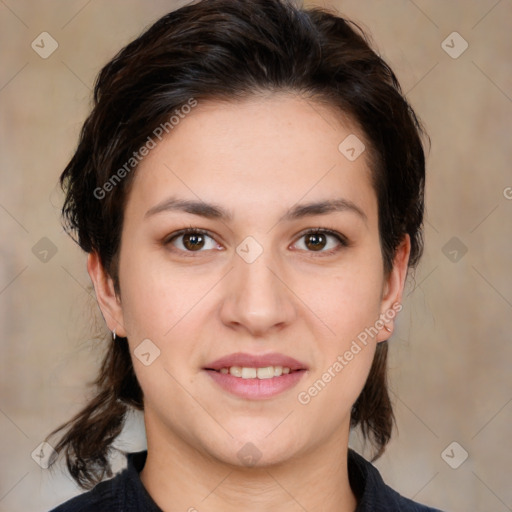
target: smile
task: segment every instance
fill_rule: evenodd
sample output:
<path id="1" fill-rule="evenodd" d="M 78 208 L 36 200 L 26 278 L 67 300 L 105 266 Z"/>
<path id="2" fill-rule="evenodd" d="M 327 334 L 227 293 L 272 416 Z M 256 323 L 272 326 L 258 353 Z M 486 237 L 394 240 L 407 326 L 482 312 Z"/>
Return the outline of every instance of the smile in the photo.
<path id="1" fill-rule="evenodd" d="M 285 375 L 290 373 L 290 368 L 281 366 L 269 366 L 257 368 L 255 367 L 249 367 L 231 366 L 222 368 L 218 371 L 222 374 L 229 374 L 235 377 L 246 379 L 269 379 L 275 377 L 279 377 L 284 374 Z"/>
<path id="2" fill-rule="evenodd" d="M 223 391 L 241 398 L 255 400 L 271 398 L 285 392 L 295 386 L 307 372 L 309 368 L 307 364 L 284 354 L 277 353 L 253 354 L 239 352 L 227 355 L 209 363 L 203 369 L 210 377 L 216 386 L 220 387 Z"/>
<path id="3" fill-rule="evenodd" d="M 219 370 L 206 369 L 204 370 L 213 381 L 214 385 L 230 395 L 234 395 L 240 398 L 251 400 L 258 400 L 269 399 L 281 394 L 297 385 L 307 371 L 302 369 L 296 370 L 290 370 L 286 367 L 272 366 L 258 368 L 252 367 L 237 367 L 223 368 Z"/>

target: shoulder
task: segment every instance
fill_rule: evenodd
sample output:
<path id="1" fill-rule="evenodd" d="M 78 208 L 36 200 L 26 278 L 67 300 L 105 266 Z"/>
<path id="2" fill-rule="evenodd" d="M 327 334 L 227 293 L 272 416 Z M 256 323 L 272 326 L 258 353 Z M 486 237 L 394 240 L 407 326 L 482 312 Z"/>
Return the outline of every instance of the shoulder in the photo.
<path id="1" fill-rule="evenodd" d="M 142 484 L 139 474 L 145 463 L 147 451 L 127 454 L 127 467 L 120 473 L 113 478 L 99 483 L 91 490 L 69 500 L 49 512 L 136 512 L 140 511 L 151 512 L 159 512 L 160 510 L 153 501 Z"/>
<path id="2" fill-rule="evenodd" d="M 108 511 L 112 512 L 121 510 L 120 496 L 122 496 L 123 481 L 125 478 L 125 470 L 121 473 L 112 479 L 99 483 L 91 490 L 75 497 L 53 509 L 51 512 L 79 512 Z"/>
<path id="3" fill-rule="evenodd" d="M 389 508 L 389 510 L 404 512 L 443 512 L 438 509 L 433 508 L 419 503 L 406 498 L 387 486 L 386 487 L 390 497 L 393 501 L 395 508 Z"/>
<path id="4" fill-rule="evenodd" d="M 443 512 L 441 511 L 416 502 L 401 495 L 390 487 L 385 484 L 378 470 L 369 462 L 352 450 L 349 450 L 348 462 L 350 483 L 354 491 L 358 498 L 358 507 L 356 512 L 367 512 L 378 510 L 381 512 Z"/>

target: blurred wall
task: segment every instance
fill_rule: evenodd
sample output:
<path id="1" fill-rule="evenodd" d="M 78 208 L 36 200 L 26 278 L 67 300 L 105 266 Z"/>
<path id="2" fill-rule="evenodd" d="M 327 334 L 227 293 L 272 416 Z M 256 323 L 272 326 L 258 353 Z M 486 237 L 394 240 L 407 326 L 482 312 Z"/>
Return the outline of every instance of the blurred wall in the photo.
<path id="1" fill-rule="evenodd" d="M 512 510 L 510 435 L 512 407 L 511 364 L 512 252 L 512 145 L 510 141 L 512 99 L 511 35 L 512 3 L 506 0 L 456 1 L 397 0 L 327 1 L 314 4 L 334 7 L 369 30 L 380 53 L 396 71 L 406 95 L 423 120 L 433 143 L 428 159 L 426 245 L 423 261 L 408 285 L 407 295 L 391 345 L 391 382 L 399 431 L 386 453 L 376 464 L 389 484 L 407 497 L 454 512 Z M 49 431 L 80 408 L 86 399 L 84 384 L 93 377 L 103 343 L 95 337 L 102 330 L 85 267 L 85 257 L 62 231 L 58 215 L 62 199 L 56 180 L 72 154 L 80 127 L 90 107 L 92 83 L 101 66 L 152 21 L 185 2 L 129 0 L 0 0 L 0 222 L 1 230 L 0 305 L 1 353 L 0 364 L 0 512 L 43 511 L 79 492 L 65 475 L 44 470 L 36 462 L 40 444 Z M 144 447 L 140 418 L 134 419 L 122 441 L 127 448 Z"/>

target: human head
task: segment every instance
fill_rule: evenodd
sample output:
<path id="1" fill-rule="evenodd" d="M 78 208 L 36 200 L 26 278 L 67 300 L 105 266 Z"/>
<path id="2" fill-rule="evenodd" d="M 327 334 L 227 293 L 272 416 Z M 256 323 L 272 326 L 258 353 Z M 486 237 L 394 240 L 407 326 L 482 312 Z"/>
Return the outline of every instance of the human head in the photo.
<path id="1" fill-rule="evenodd" d="M 422 248 L 421 231 L 423 211 L 424 159 L 419 121 L 401 93 L 396 77 L 386 64 L 371 48 L 363 33 L 352 23 L 320 9 L 301 10 L 285 2 L 261 0 L 249 1 L 211 0 L 191 4 L 163 17 L 117 55 L 100 73 L 94 92 L 95 107 L 84 124 L 77 150 L 61 177 L 67 195 L 63 211 L 68 226 L 74 231 L 83 251 L 97 253 L 120 294 L 119 257 L 124 211 L 139 163 L 135 154 L 151 140 L 156 140 L 159 126 L 167 126 L 171 138 L 173 127 L 171 116 L 181 119 L 187 107 L 214 101 L 238 101 L 267 93 L 290 92 L 299 94 L 315 105 L 327 107 L 358 129 L 366 147 L 365 153 L 377 199 L 379 230 L 384 274 L 391 271 L 395 252 L 407 234 L 411 244 L 409 264 L 412 268 L 420 257 Z M 74 429 L 63 440 L 70 450 L 72 474 L 85 483 L 94 477 L 94 470 L 106 468 L 107 447 L 120 431 L 126 406 L 143 408 L 142 393 L 135 376 L 127 344 L 117 340 L 109 348 L 98 381 L 98 395 L 77 419 Z M 386 367 L 387 345 L 379 343 L 366 384 L 352 411 L 352 426 L 359 425 L 381 453 L 391 435 L 392 411 L 386 387 Z M 93 420 L 98 426 L 96 439 L 80 439 Z"/>

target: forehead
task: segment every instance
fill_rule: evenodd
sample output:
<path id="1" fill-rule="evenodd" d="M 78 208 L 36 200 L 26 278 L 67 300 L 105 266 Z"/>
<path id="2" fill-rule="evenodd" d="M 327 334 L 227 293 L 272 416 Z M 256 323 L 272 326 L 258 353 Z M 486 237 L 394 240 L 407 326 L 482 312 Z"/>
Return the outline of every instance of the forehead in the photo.
<path id="1" fill-rule="evenodd" d="M 376 208 L 367 154 L 363 135 L 348 118 L 335 109 L 311 100 L 284 94 L 274 94 L 264 97 L 253 97 L 237 102 L 215 101 L 201 102 L 187 115 L 180 119 L 170 132 L 139 164 L 128 203 L 140 207 L 151 207 L 169 195 L 196 199 L 223 204 L 234 212 L 259 206 L 262 213 L 269 209 L 269 205 L 289 207 L 303 199 L 308 201 L 332 199 L 342 197 L 362 205 L 370 217 Z"/>

